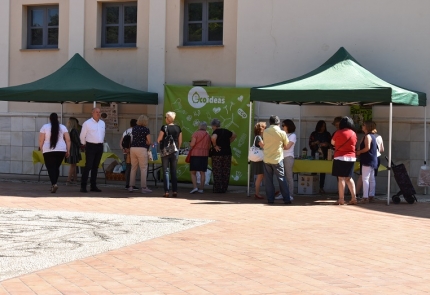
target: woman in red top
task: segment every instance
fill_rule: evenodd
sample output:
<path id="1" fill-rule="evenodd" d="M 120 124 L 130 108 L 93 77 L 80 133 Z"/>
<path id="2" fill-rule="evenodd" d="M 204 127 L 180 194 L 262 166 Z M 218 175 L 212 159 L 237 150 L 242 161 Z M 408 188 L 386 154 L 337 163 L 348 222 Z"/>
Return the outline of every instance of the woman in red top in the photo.
<path id="1" fill-rule="evenodd" d="M 339 130 L 333 135 L 331 142 L 335 148 L 333 165 L 332 170 L 332 175 L 338 177 L 338 184 L 339 198 L 335 205 L 344 205 L 344 198 L 345 184 L 347 185 L 351 194 L 351 201 L 347 204 L 352 205 L 357 204 L 355 188 L 355 184 L 353 178 L 354 167 L 356 159 L 355 148 L 357 141 L 357 136 L 353 129 L 354 129 L 354 124 L 352 119 L 346 116 L 341 119 L 339 126 Z"/>
<path id="2" fill-rule="evenodd" d="M 205 184 L 205 174 L 207 170 L 209 152 L 211 141 L 209 133 L 206 131 L 207 127 L 207 123 L 203 121 L 199 125 L 199 130 L 193 133 L 192 138 L 190 145 L 192 149 L 189 152 L 191 153 L 190 162 L 190 168 L 191 178 L 193 185 L 193 189 L 189 192 L 192 194 L 196 192 L 203 193 L 203 189 Z M 197 179 L 196 174 L 198 170 L 200 173 L 200 189 L 197 188 Z"/>

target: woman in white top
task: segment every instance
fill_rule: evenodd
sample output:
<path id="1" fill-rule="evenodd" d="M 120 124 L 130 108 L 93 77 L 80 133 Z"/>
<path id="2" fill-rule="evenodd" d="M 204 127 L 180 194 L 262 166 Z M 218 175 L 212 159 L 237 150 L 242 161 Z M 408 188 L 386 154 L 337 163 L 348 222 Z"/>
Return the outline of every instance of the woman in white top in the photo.
<path id="1" fill-rule="evenodd" d="M 51 113 L 50 117 L 50 123 L 43 125 L 40 130 L 39 139 L 39 150 L 42 151 L 45 163 L 52 186 L 51 187 L 51 193 L 55 193 L 58 188 L 57 183 L 59 176 L 59 169 L 65 157 L 69 157 L 70 147 L 70 137 L 66 126 L 59 123 L 57 113 Z"/>
<path id="2" fill-rule="evenodd" d="M 293 200 L 294 184 L 293 176 L 294 154 L 294 147 L 297 140 L 295 132 L 296 127 L 293 121 L 289 119 L 287 119 L 282 122 L 282 126 L 283 130 L 287 133 L 288 141 L 289 141 L 286 148 L 285 147 L 283 153 L 284 157 L 283 161 L 284 165 L 285 173 L 289 187 L 290 196 L 290 200 Z"/>

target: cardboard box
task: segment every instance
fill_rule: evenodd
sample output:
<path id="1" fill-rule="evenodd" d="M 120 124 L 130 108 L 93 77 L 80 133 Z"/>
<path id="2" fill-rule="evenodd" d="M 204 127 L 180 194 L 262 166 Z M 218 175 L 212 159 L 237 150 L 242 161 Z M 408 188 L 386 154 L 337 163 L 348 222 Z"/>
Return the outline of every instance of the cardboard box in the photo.
<path id="1" fill-rule="evenodd" d="M 319 175 L 317 174 L 298 174 L 298 194 L 303 194 L 307 195 L 318 194 L 319 190 Z"/>

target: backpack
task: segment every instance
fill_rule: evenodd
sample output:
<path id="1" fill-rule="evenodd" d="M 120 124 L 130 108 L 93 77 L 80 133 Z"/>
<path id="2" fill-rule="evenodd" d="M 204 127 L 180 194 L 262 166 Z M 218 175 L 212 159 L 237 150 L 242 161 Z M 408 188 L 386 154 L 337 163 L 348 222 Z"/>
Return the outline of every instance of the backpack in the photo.
<path id="1" fill-rule="evenodd" d="M 132 134 L 128 133 L 123 137 L 122 143 L 122 147 L 125 148 L 130 148 L 131 144 L 131 135 Z"/>

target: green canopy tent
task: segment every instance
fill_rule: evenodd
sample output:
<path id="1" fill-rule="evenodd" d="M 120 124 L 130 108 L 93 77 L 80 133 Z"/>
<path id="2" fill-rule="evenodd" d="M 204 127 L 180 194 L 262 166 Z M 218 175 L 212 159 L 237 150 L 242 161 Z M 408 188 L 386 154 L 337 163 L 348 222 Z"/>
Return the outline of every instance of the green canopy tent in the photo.
<path id="1" fill-rule="evenodd" d="M 294 104 L 303 105 L 307 104 L 332 105 L 390 105 L 389 132 L 389 163 L 391 163 L 392 121 L 392 105 L 426 106 L 426 94 L 421 92 L 409 90 L 389 83 L 381 79 L 370 72 L 363 67 L 350 55 L 348 51 L 341 47 L 335 54 L 322 65 L 316 69 L 306 74 L 296 78 L 275 84 L 251 88 L 250 94 L 251 106 L 253 101 L 269 102 L 281 104 Z M 390 170 L 388 170 L 388 181 L 387 204 L 389 204 L 390 184 Z M 249 194 L 249 184 L 248 186 L 248 196 Z"/>
<path id="2" fill-rule="evenodd" d="M 75 103 L 98 102 L 106 103 L 111 102 L 141 104 L 158 104 L 158 94 L 138 90 L 124 86 L 109 79 L 98 72 L 78 54 L 75 54 L 68 62 L 55 72 L 39 80 L 26 84 L 15 86 L 0 88 L 0 101 L 16 101 L 31 102 L 58 103 L 71 102 Z"/>

